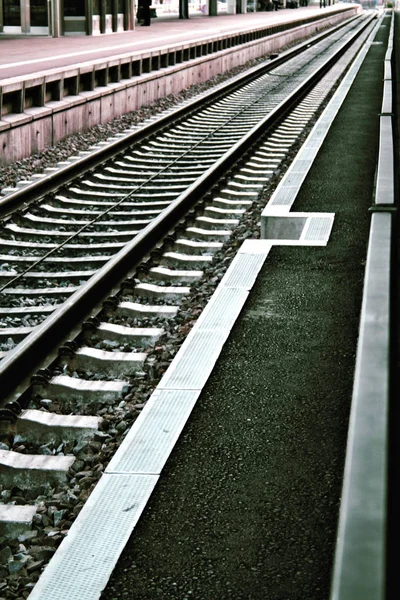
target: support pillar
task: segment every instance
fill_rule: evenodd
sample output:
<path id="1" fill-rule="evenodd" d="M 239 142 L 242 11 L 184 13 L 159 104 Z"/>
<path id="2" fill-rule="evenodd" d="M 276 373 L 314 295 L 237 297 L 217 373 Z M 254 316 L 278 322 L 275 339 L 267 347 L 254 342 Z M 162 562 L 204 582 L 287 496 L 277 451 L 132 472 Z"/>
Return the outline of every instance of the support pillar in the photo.
<path id="1" fill-rule="evenodd" d="M 189 19 L 189 11 L 188 0 L 179 0 L 179 18 L 182 19 Z"/>
<path id="2" fill-rule="evenodd" d="M 208 12 L 209 16 L 217 16 L 218 12 L 217 11 L 217 0 L 209 0 Z"/>
<path id="3" fill-rule="evenodd" d="M 51 0 L 50 5 L 50 17 L 49 21 L 50 29 L 52 37 L 60 37 L 62 33 L 61 22 L 61 17 L 60 0 Z"/>

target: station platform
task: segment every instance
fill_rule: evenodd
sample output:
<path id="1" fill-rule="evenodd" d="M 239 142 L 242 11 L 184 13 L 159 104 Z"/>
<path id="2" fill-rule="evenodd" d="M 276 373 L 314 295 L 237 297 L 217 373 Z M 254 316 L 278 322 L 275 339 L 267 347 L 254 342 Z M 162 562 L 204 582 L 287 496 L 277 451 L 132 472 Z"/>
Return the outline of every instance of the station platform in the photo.
<path id="1" fill-rule="evenodd" d="M 139 454 L 148 450 L 138 429 L 123 444 L 123 460 L 108 465 L 102 491 L 109 485 L 107 501 L 95 499 L 83 512 L 91 512 L 91 525 L 101 523 L 96 531 L 76 527 L 77 535 L 85 533 L 85 545 L 79 549 L 72 534 L 66 537 L 64 552 L 69 550 L 71 579 L 64 585 L 65 599 L 71 592 L 72 573 L 84 588 L 95 574 L 102 580 L 93 596 L 105 600 L 136 598 L 147 600 L 327 600 L 330 591 L 358 338 L 372 192 L 379 148 L 379 117 L 382 100 L 382 74 L 388 25 L 383 26 L 372 44 L 308 175 L 297 196 L 294 209 L 303 212 L 335 213 L 335 223 L 327 246 L 275 246 L 248 289 L 238 277 L 234 283 L 249 292 L 210 375 L 197 394 L 197 369 L 187 387 L 184 378 L 179 399 L 165 416 L 160 433 L 172 436 L 171 409 L 191 411 L 183 402 L 184 394 L 195 396 L 193 410 L 165 466 L 159 469 L 159 445 L 153 448 L 154 463 Z M 124 549 L 110 579 L 107 571 L 114 530 L 126 528 L 129 518 L 133 524 L 131 537 L 124 531 Z M 53 571 L 32 594 L 32 600 L 54 598 L 54 586 L 64 556 L 61 551 Z M 166 371 L 164 384 L 153 404 L 161 413 L 162 393 L 176 391 Z M 120 478 L 123 500 L 112 486 L 111 479 Z M 197 353 L 199 364 L 208 352 Z M 259 223 L 251 233 L 259 234 Z M 101 550 L 100 533 L 104 540 Z"/>
<path id="2" fill-rule="evenodd" d="M 102 596 L 102 600 L 130 597 L 170 600 L 325 600 L 330 597 L 367 598 L 376 572 L 368 573 L 363 562 L 370 546 L 367 528 L 360 532 L 361 546 L 353 552 L 359 562 L 349 560 L 353 594 L 331 595 L 333 563 L 353 385 L 363 287 L 365 255 L 370 223 L 370 207 L 378 151 L 379 123 L 382 95 L 381 66 L 385 53 L 386 30 L 382 27 L 353 84 L 293 205 L 295 211 L 335 212 L 335 222 L 328 244 L 322 247 L 275 247 L 263 266 L 179 440 Z M 369 504 L 375 496 L 371 485 L 359 504 Z M 365 595 L 355 591 L 366 580 Z"/>
<path id="3" fill-rule="evenodd" d="M 180 19 L 176 17 L 164 16 L 152 20 L 150 27 L 137 26 L 135 30 L 99 36 L 69 36 L 56 38 L 44 37 L 0 36 L 0 87 L 3 80 L 24 76 L 51 69 L 60 69 L 87 61 L 115 57 L 128 52 L 150 50 L 178 43 L 185 43 L 221 35 L 228 35 L 234 32 L 244 33 L 259 28 L 277 25 L 288 22 L 299 23 L 303 20 L 330 14 L 355 5 L 342 3 L 321 9 L 316 6 L 303 7 L 296 9 L 284 9 L 274 12 L 263 12 L 229 15 L 220 15 L 213 17 L 202 15 L 192 17 L 188 19 Z"/>

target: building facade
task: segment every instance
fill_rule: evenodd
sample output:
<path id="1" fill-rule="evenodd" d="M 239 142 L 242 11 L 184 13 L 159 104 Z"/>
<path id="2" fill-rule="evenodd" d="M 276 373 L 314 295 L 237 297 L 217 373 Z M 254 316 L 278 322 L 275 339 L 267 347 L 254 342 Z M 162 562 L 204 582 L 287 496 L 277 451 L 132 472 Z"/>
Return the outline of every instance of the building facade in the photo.
<path id="1" fill-rule="evenodd" d="M 0 0 L 0 34 L 47 35 L 57 37 L 64 35 L 90 35 L 103 34 L 134 29 L 134 0 Z"/>
<path id="2" fill-rule="evenodd" d="M 0 35 L 46 35 L 57 37 L 68 35 L 99 35 L 132 30 L 135 28 L 139 0 L 0 0 Z M 230 14 L 273 9 L 273 0 L 153 0 L 152 6 L 154 10 L 153 15 L 175 15 L 181 18 L 187 18 L 192 14 L 206 14 L 214 16 L 218 14 Z M 305 6 L 309 4 L 317 4 L 320 0 L 280 0 L 281 6 Z M 327 6 L 335 0 L 324 0 Z"/>

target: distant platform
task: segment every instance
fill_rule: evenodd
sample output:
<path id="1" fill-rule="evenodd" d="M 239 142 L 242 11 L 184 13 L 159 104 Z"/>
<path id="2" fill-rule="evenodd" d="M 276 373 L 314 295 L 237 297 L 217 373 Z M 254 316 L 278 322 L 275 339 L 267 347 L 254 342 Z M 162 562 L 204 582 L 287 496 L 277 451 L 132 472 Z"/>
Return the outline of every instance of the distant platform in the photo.
<path id="1" fill-rule="evenodd" d="M 127 52 L 156 49 L 172 44 L 192 42 L 202 38 L 210 39 L 214 36 L 225 35 L 234 32 L 244 32 L 288 22 L 299 22 L 327 15 L 355 7 L 352 3 L 341 3 L 321 9 L 316 5 L 294 9 L 282 9 L 275 12 L 257 12 L 231 15 L 221 14 L 215 17 L 199 14 L 188 19 L 179 19 L 178 15 L 166 15 L 152 20 L 150 27 L 136 26 L 135 30 L 98 36 L 66 36 L 54 38 L 47 36 L 0 36 L 2 50 L 0 54 L 0 84 L 3 79 L 31 74 L 48 69 L 61 68 L 91 60 L 102 59 L 123 54 Z"/>

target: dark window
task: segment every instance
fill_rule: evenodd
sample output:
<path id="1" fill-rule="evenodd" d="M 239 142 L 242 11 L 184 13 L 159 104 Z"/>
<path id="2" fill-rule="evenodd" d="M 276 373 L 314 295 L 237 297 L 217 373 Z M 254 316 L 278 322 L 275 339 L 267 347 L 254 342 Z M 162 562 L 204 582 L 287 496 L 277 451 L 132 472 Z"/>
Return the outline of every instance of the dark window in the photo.
<path id="1" fill-rule="evenodd" d="M 35 27 L 47 27 L 48 25 L 47 4 L 47 0 L 30 0 L 30 16 L 31 26 Z"/>
<path id="2" fill-rule="evenodd" d="M 20 0 L 3 0 L 3 6 L 4 26 L 21 26 L 21 17 Z"/>
<path id="3" fill-rule="evenodd" d="M 64 16 L 70 17 L 79 16 L 85 16 L 85 0 L 64 0 Z M 94 14 L 98 14 L 95 12 L 94 10 Z"/>

